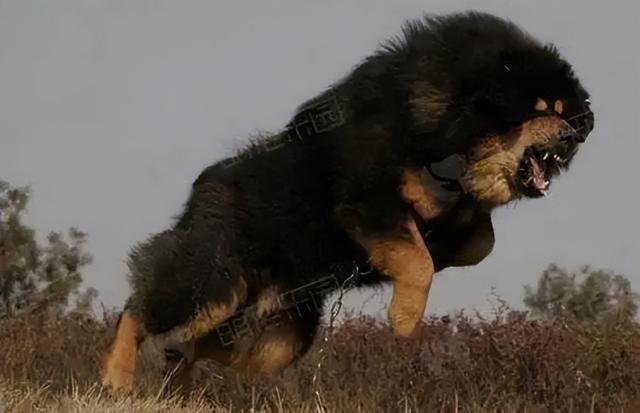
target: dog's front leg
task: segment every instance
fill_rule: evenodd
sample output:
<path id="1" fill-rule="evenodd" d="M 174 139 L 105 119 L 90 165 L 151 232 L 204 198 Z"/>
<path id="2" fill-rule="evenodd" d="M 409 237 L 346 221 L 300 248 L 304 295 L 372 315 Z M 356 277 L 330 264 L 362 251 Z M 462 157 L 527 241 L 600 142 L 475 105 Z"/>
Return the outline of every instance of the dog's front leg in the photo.
<path id="1" fill-rule="evenodd" d="M 434 263 L 413 219 L 409 218 L 398 233 L 379 237 L 370 237 L 362 236 L 357 239 L 368 252 L 371 262 L 376 268 L 389 276 L 393 281 L 393 297 L 389 309 L 389 318 L 396 335 L 407 337 L 412 334 L 417 324 L 423 317 L 429 292 L 434 274 Z"/>

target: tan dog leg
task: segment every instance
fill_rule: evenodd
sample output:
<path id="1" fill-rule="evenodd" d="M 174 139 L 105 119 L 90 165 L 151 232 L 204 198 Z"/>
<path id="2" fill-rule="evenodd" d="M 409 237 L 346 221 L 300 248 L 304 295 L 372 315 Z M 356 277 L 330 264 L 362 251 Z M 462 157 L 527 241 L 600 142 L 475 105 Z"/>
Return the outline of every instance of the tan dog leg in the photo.
<path id="1" fill-rule="evenodd" d="M 107 357 L 103 366 L 102 375 L 102 384 L 110 387 L 114 390 L 121 390 L 130 391 L 133 386 L 133 381 L 136 363 L 138 345 L 140 338 L 140 322 L 128 311 L 124 311 L 119 321 L 115 340 L 111 350 Z"/>
<path id="2" fill-rule="evenodd" d="M 300 345 L 300 339 L 296 333 L 292 331 L 287 331 L 284 327 L 276 331 L 271 331 L 262 335 L 254 347 L 244 367 L 247 373 L 251 375 L 261 375 L 272 376 L 278 373 L 294 361 L 298 354 L 298 348 Z"/>
<path id="3" fill-rule="evenodd" d="M 288 366 L 306 350 L 313 343 L 313 335 L 303 333 L 300 329 L 300 323 L 306 323 L 306 320 L 298 319 L 289 319 L 290 315 L 283 311 L 282 318 L 273 325 L 268 325 L 261 331 L 256 334 L 251 332 L 236 337 L 234 342 L 224 344 L 220 337 L 218 332 L 214 331 L 203 337 L 191 342 L 193 354 L 183 365 L 176 369 L 171 381 L 173 388 L 180 388 L 184 391 L 190 388 L 190 375 L 194 362 L 201 359 L 212 360 L 222 366 L 230 367 L 243 377 L 274 376 Z"/>
<path id="4" fill-rule="evenodd" d="M 382 271 L 393 279 L 393 297 L 389 309 L 389 317 L 395 333 L 400 336 L 411 336 L 417 324 L 423 317 L 429 292 L 434 274 L 434 265 L 431 257 L 413 219 L 410 219 L 405 225 L 405 231 L 397 236 L 378 239 L 361 239 L 361 243 L 368 252 L 372 263 L 378 270 Z"/>

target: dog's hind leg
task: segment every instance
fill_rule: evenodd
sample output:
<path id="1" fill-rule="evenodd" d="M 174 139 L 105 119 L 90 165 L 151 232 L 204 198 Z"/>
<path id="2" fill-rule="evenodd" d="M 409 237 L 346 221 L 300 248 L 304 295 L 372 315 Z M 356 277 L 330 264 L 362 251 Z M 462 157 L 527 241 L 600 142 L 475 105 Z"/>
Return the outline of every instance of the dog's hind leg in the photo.
<path id="1" fill-rule="evenodd" d="M 129 391 L 133 388 L 133 383 L 138 347 L 143 338 L 142 325 L 138 318 L 129 310 L 125 310 L 118 319 L 116 337 L 102 367 L 102 384 L 114 390 L 120 390 Z"/>
<path id="2" fill-rule="evenodd" d="M 319 321 L 319 313 L 306 314 L 301 317 L 297 315 L 293 316 L 284 311 L 279 314 L 281 319 L 266 326 L 248 351 L 236 351 L 232 366 L 241 373 L 251 376 L 274 376 L 305 353 L 312 344 Z"/>
<path id="3" fill-rule="evenodd" d="M 193 357 L 188 360 L 179 360 L 185 368 L 177 370 L 176 381 L 183 383 L 194 362 L 199 359 L 213 360 L 221 365 L 230 367 L 241 375 L 252 377 L 259 376 L 274 376 L 306 352 L 312 344 L 320 321 L 320 309 L 306 302 L 301 304 L 296 303 L 292 306 L 257 309 L 257 313 L 236 314 L 228 322 L 228 327 L 234 324 L 237 328 L 221 328 L 191 342 L 190 351 Z"/>
<path id="4" fill-rule="evenodd" d="M 197 360 L 211 360 L 222 366 L 230 367 L 242 377 L 271 377 L 277 374 L 305 353 L 311 345 L 313 341 L 315 329 L 309 330 L 318 323 L 317 318 L 310 320 L 300 320 L 282 319 L 275 323 L 265 321 L 270 324 L 260 331 L 241 336 L 235 337 L 235 341 L 229 342 L 222 340 L 218 332 L 214 331 L 207 335 L 178 347 L 165 350 L 165 357 L 167 361 L 165 375 L 169 381 L 169 385 L 172 390 L 177 390 L 185 394 L 190 392 L 192 388 L 192 373 L 194 365 Z"/>

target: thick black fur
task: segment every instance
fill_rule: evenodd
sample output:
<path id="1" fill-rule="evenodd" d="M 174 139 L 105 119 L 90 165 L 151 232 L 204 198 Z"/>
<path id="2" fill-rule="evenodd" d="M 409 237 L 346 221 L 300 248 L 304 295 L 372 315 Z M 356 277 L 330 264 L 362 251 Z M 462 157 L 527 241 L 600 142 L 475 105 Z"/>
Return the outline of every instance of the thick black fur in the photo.
<path id="1" fill-rule="evenodd" d="M 151 334 L 162 333 L 188 321 L 200 306 L 210 302 L 225 302 L 246 283 L 247 293 L 243 305 L 251 305 L 261 290 L 276 284 L 286 291 L 333 273 L 342 282 L 356 265 L 365 268 L 368 256 L 349 236 L 346 229 L 364 229 L 369 233 L 392 233 L 412 211 L 402 199 L 398 190 L 404 168 L 423 166 L 469 149 L 478 137 L 507 131 L 527 116 L 537 95 L 570 97 L 566 117 L 589 110 L 583 103 L 588 96 L 575 77 L 570 66 L 551 46 L 544 46 L 509 22 L 483 13 L 466 13 L 439 17 L 427 17 L 406 24 L 400 37 L 390 42 L 358 66 L 349 75 L 315 100 L 335 96 L 343 103 L 344 125 L 272 151 L 260 151 L 260 139 L 245 151 L 246 158 L 230 166 L 221 162 L 206 168 L 196 180 L 184 211 L 173 227 L 134 249 L 130 259 L 132 294 L 127 307 L 143 319 L 146 330 Z M 431 223 L 421 223 L 432 232 L 427 241 L 437 269 L 456 264 L 456 249 L 473 238 L 474 224 L 458 224 L 455 215 L 467 209 L 481 220 L 491 220 L 485 212 L 476 211 L 473 200 L 464 198 L 455 210 Z M 316 312 L 302 321 L 307 336 L 313 335 L 320 313 Z M 386 277 L 374 271 L 358 280 L 362 284 L 377 284 Z M 426 89 L 435 110 L 426 110 L 415 103 Z M 427 81 L 428 88 L 416 86 Z"/>

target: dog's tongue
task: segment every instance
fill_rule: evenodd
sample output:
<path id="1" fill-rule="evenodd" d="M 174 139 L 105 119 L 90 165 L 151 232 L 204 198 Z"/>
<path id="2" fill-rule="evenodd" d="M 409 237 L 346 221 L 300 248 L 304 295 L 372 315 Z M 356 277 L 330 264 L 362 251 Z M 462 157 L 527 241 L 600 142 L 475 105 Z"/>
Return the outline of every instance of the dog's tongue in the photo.
<path id="1" fill-rule="evenodd" d="M 534 186 L 543 194 L 546 194 L 550 184 L 549 180 L 547 180 L 546 175 L 544 170 L 537 161 L 533 155 L 529 159 L 531 166 L 532 178 Z"/>

